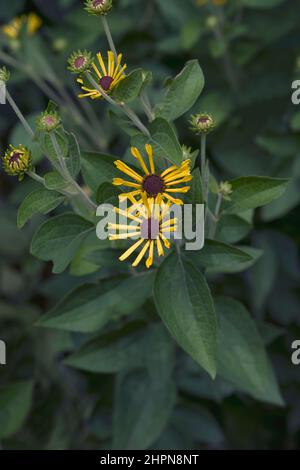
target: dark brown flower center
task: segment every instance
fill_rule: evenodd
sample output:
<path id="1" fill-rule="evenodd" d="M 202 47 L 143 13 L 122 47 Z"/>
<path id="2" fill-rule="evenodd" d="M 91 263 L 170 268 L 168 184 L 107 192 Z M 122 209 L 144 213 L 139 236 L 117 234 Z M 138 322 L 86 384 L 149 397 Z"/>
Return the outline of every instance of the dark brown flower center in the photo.
<path id="1" fill-rule="evenodd" d="M 100 84 L 103 89 L 103 90 L 107 91 L 109 90 L 111 85 L 113 81 L 113 78 L 109 76 L 103 76 L 100 80 Z"/>
<path id="2" fill-rule="evenodd" d="M 162 178 L 158 175 L 152 174 L 153 175 L 146 176 L 146 177 L 143 182 L 143 188 L 146 192 L 149 197 L 155 197 L 159 194 L 163 192 L 164 188 L 164 182 Z"/>
<path id="3" fill-rule="evenodd" d="M 148 218 L 150 219 L 144 219 L 141 225 L 141 237 L 144 239 L 151 240 L 155 240 L 159 234 L 159 221 L 153 218 Z"/>
<path id="4" fill-rule="evenodd" d="M 204 124 L 209 122 L 210 121 L 209 117 L 205 116 L 204 117 L 200 117 L 198 120 L 198 124 Z"/>
<path id="5" fill-rule="evenodd" d="M 94 8 L 98 8 L 97 7 L 102 5 L 104 2 L 104 0 L 93 0 L 92 4 Z"/>
<path id="6" fill-rule="evenodd" d="M 12 156 L 10 157 L 9 162 L 10 164 L 14 163 L 18 163 L 21 156 L 22 155 L 18 152 L 14 152 Z"/>
<path id="7" fill-rule="evenodd" d="M 84 56 L 80 56 L 75 59 L 74 64 L 75 68 L 78 69 L 82 68 L 85 64 L 86 60 Z"/>

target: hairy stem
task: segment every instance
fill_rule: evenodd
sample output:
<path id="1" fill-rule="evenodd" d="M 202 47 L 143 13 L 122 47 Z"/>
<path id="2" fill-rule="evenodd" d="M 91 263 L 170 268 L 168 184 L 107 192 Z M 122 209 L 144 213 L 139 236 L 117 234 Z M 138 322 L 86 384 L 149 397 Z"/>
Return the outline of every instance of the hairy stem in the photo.
<path id="1" fill-rule="evenodd" d="M 26 171 L 27 175 L 39 183 L 44 185 L 45 183 L 45 182 L 44 178 L 41 177 L 34 172 L 32 171 Z"/>
<path id="2" fill-rule="evenodd" d="M 81 187 L 72 177 L 68 169 L 60 147 L 54 132 L 51 132 L 50 135 L 51 141 L 61 166 L 62 176 L 71 184 L 74 189 L 76 189 L 77 193 L 81 198 L 89 210 L 93 210 L 94 211 L 97 207 L 95 203 L 88 196 Z"/>
<path id="3" fill-rule="evenodd" d="M 103 15 L 102 17 L 101 15 L 102 22 L 104 29 L 109 45 L 110 49 L 113 53 L 115 57 L 116 63 L 117 61 L 118 56 L 114 42 L 112 37 L 107 19 L 105 15 Z"/>
<path id="4" fill-rule="evenodd" d="M 86 72 L 86 76 L 89 81 L 93 86 L 108 103 L 123 110 L 123 111 L 129 118 L 133 123 L 142 133 L 148 137 L 150 137 L 150 134 L 148 130 L 141 121 L 134 111 L 130 108 L 124 103 L 119 103 L 112 99 L 97 83 L 89 72 Z"/>
<path id="5" fill-rule="evenodd" d="M 214 213 L 214 217 L 211 220 L 211 222 L 209 232 L 209 238 L 214 238 L 216 233 L 217 225 L 219 221 L 219 218 L 221 206 L 223 198 L 223 195 L 219 193 L 218 195 Z"/>
<path id="6" fill-rule="evenodd" d="M 203 198 L 204 202 L 208 202 L 205 200 L 207 199 L 206 196 L 206 134 L 201 134 L 201 172 L 202 184 Z"/>
<path id="7" fill-rule="evenodd" d="M 8 91 L 7 89 L 6 91 L 6 96 L 9 103 L 27 132 L 33 140 L 35 136 L 35 134 L 28 122 L 17 105 L 12 97 Z"/>

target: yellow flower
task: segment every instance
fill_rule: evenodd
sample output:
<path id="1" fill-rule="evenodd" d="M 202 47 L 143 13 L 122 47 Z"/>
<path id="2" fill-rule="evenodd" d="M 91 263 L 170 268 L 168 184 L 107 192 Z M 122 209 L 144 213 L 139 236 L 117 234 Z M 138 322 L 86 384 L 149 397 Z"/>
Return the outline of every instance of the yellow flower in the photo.
<path id="1" fill-rule="evenodd" d="M 115 207 L 115 212 L 129 219 L 131 223 L 127 225 L 121 224 L 109 224 L 109 230 L 117 231 L 118 233 L 109 235 L 109 240 L 121 240 L 139 238 L 125 253 L 120 256 L 119 261 L 125 261 L 135 251 L 142 246 L 142 248 L 132 264 L 133 267 L 138 266 L 144 256 L 148 255 L 145 263 L 147 268 L 151 267 L 153 263 L 155 252 L 155 247 L 159 257 L 165 255 L 164 247 L 169 250 L 170 244 L 168 237 L 176 231 L 176 227 L 177 219 L 170 219 L 170 204 L 163 203 L 160 198 L 148 198 L 143 196 L 142 203 L 137 201 L 133 196 L 129 196 L 133 206 L 127 212 Z"/>
<path id="2" fill-rule="evenodd" d="M 42 21 L 40 17 L 36 14 L 33 12 L 27 16 L 27 31 L 30 36 L 34 35 L 42 25 Z"/>
<path id="3" fill-rule="evenodd" d="M 146 164 L 139 150 L 133 146 L 131 149 L 132 155 L 137 159 L 143 171 L 144 175 L 142 176 L 133 169 L 123 162 L 119 160 L 115 161 L 115 166 L 134 181 L 128 181 L 121 178 L 114 178 L 113 184 L 117 186 L 126 186 L 133 189 L 128 193 L 124 193 L 120 195 L 120 199 L 123 200 L 132 196 L 142 196 L 143 194 L 149 197 L 155 198 L 159 195 L 161 199 L 166 199 L 174 204 L 182 204 L 181 199 L 176 199 L 171 195 L 174 193 L 185 193 L 189 191 L 190 186 L 177 187 L 182 184 L 192 180 L 190 172 L 190 159 L 184 160 L 180 167 L 174 165 L 160 173 L 156 172 L 153 157 L 153 149 L 151 145 L 147 144 L 145 148 L 148 155 L 149 163 L 149 169 Z"/>
<path id="4" fill-rule="evenodd" d="M 108 56 L 107 65 L 105 64 L 101 53 L 97 53 L 97 57 L 100 67 L 100 71 L 98 66 L 94 63 L 92 65 L 95 73 L 93 76 L 98 82 L 103 91 L 108 94 L 125 78 L 124 72 L 128 65 L 121 66 L 122 54 L 118 54 L 117 63 L 116 63 L 114 54 L 112 51 L 108 51 L 107 56 Z M 86 93 L 78 94 L 79 98 L 84 98 L 88 97 L 92 99 L 98 99 L 102 98 L 101 94 L 97 89 L 93 88 L 91 84 L 87 83 L 87 81 L 82 78 L 78 78 L 77 81 L 81 86 L 82 90 Z"/>
<path id="5" fill-rule="evenodd" d="M 23 26 L 26 25 L 27 34 L 30 36 L 34 35 L 39 28 L 40 28 L 42 24 L 42 20 L 37 14 L 32 12 L 27 15 L 23 15 L 15 18 L 8 24 L 2 27 L 2 31 L 8 38 L 13 39 L 17 39 L 20 33 Z"/>

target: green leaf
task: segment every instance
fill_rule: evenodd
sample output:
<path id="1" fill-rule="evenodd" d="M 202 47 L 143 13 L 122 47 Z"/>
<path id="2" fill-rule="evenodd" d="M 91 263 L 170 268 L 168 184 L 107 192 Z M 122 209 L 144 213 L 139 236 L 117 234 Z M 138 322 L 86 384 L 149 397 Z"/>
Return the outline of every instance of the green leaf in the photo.
<path id="1" fill-rule="evenodd" d="M 203 203 L 202 182 L 201 176 L 199 168 L 196 168 L 192 173 L 193 178 L 190 184 L 190 191 L 186 194 L 185 201 L 186 204 L 201 204 Z"/>
<path id="2" fill-rule="evenodd" d="M 69 145 L 69 149 L 68 156 L 66 159 L 66 164 L 69 171 L 73 178 L 77 177 L 80 171 L 81 167 L 81 152 L 76 137 L 73 133 L 69 133 L 65 132 L 66 135 L 68 139 Z"/>
<path id="3" fill-rule="evenodd" d="M 188 62 L 179 75 L 177 75 L 171 83 L 165 96 L 161 102 L 156 106 L 155 111 L 156 116 L 165 118 L 167 120 L 173 121 L 188 111 L 194 104 L 200 95 L 204 86 L 204 76 L 201 68 L 197 60 L 193 60 Z"/>
<path id="4" fill-rule="evenodd" d="M 26 381 L 21 381 L 2 386 L 0 389 L 0 438 L 2 439 L 7 438 L 15 434 L 22 426 L 30 410 L 31 404 L 33 385 L 32 387 L 32 382 Z"/>
<path id="5" fill-rule="evenodd" d="M 33 238 L 31 246 L 31 253 L 35 256 L 45 261 L 53 261 L 53 272 L 58 273 L 63 272 L 69 264 L 83 241 L 89 232 L 94 229 L 93 224 L 74 214 L 70 213 L 65 213 L 47 221 L 39 227 Z"/>
<path id="6" fill-rule="evenodd" d="M 66 189 L 69 183 L 66 181 L 64 179 L 58 172 L 54 171 L 48 173 L 44 175 L 45 185 L 47 189 L 51 190 L 58 191 Z"/>
<path id="7" fill-rule="evenodd" d="M 252 255 L 245 250 L 217 241 L 206 239 L 204 246 L 199 252 L 185 252 L 184 256 L 197 267 L 205 268 L 209 273 L 233 273 L 242 271 L 257 261 L 257 257 Z"/>
<path id="8" fill-rule="evenodd" d="M 100 185 L 105 182 L 111 182 L 116 175 L 116 170 L 114 165 L 114 161 L 118 158 L 112 156 L 99 153 L 84 152 L 82 155 L 82 171 L 84 180 L 87 185 L 96 193 Z"/>
<path id="9" fill-rule="evenodd" d="M 243 305 L 236 300 L 224 297 L 216 299 L 215 305 L 220 319 L 220 337 L 218 357 L 218 369 L 221 376 L 256 399 L 279 405 L 283 405 L 283 402 L 272 368 L 266 354 L 262 340 L 257 330 L 256 325 Z"/>
<path id="10" fill-rule="evenodd" d="M 59 160 L 54 146 L 51 138 L 50 134 L 46 133 L 40 135 L 39 140 L 43 149 L 47 156 L 54 166 L 59 164 Z M 67 158 L 69 149 L 68 141 L 65 134 L 59 131 L 55 131 L 55 135 L 61 154 L 63 158 Z"/>
<path id="11" fill-rule="evenodd" d="M 153 274 L 152 272 L 133 277 L 117 278 L 101 281 L 100 285 L 94 284 L 88 284 L 81 286 L 70 293 L 52 310 L 40 320 L 39 325 L 69 331 L 86 333 L 98 331 L 111 320 L 117 319 L 122 316 L 132 313 L 144 304 L 147 299 L 151 294 L 153 279 Z"/>
<path id="12" fill-rule="evenodd" d="M 142 69 L 138 69 L 133 71 L 121 81 L 116 89 L 113 94 L 113 98 L 117 101 L 126 103 L 131 101 L 135 99 L 139 94 L 143 85 L 143 73 Z"/>
<path id="13" fill-rule="evenodd" d="M 273 178 L 257 176 L 248 176 L 246 177 L 240 177 L 230 181 L 233 191 L 230 201 L 224 203 L 223 208 L 226 213 L 237 213 L 263 206 L 280 197 L 284 192 L 288 184 L 289 180 L 285 179 Z"/>
<path id="14" fill-rule="evenodd" d="M 153 146 L 155 158 L 157 157 L 164 158 L 176 165 L 180 165 L 182 161 L 183 157 L 183 153 L 174 129 L 171 126 L 166 120 L 161 118 L 157 118 L 151 123 L 150 127 L 151 139 L 150 139 Z"/>
<path id="15" fill-rule="evenodd" d="M 233 214 L 229 214 L 227 215 L 223 215 L 220 220 L 218 224 L 216 234 L 216 238 L 221 241 L 227 243 L 237 243 L 246 236 L 250 231 L 252 227 L 252 224 L 239 215 Z"/>
<path id="16" fill-rule="evenodd" d="M 30 193 L 23 201 L 21 205 L 18 210 L 17 219 L 17 224 L 18 228 L 22 228 L 28 220 L 32 218 L 36 213 L 46 214 L 57 207 L 64 199 L 64 196 L 54 191 L 50 191 L 46 189 L 39 189 Z"/>
<path id="17" fill-rule="evenodd" d="M 170 379 L 160 382 L 162 383 L 153 382 L 147 373 L 141 370 L 141 371 L 132 372 L 124 377 L 120 378 L 117 385 L 113 424 L 114 426 L 114 433 L 113 448 L 118 449 L 133 449 L 137 450 L 146 449 L 152 445 L 160 435 L 169 420 L 176 398 L 176 393 L 174 384 Z"/>
<path id="18" fill-rule="evenodd" d="M 116 205 L 118 205 L 118 196 L 119 192 L 117 188 L 112 184 L 108 182 L 101 183 L 97 191 L 96 200 L 98 205 L 106 203 L 110 203 Z"/>
<path id="19" fill-rule="evenodd" d="M 162 319 L 171 333 L 182 348 L 214 378 L 216 374 L 217 336 L 217 322 L 213 302 L 209 288 L 203 275 L 189 260 L 180 258 L 175 254 L 171 254 L 161 265 L 158 270 L 154 287 L 155 300 L 158 311 Z"/>
<path id="20" fill-rule="evenodd" d="M 179 405 L 176 409 L 172 417 L 172 423 L 184 436 L 189 435 L 195 442 L 199 442 L 216 445 L 220 444 L 224 440 L 224 436 L 218 423 L 213 414 L 203 407 L 192 405 Z"/>
<path id="21" fill-rule="evenodd" d="M 172 369 L 171 364 L 173 352 L 172 343 L 164 327 L 160 324 L 149 325 L 145 328 L 144 324 L 140 322 L 135 322 L 115 331 L 102 334 L 85 344 L 64 362 L 68 365 L 83 370 L 96 373 L 114 373 L 139 367 L 149 364 L 149 373 L 158 374 L 159 370 L 163 368 L 163 372 L 159 376 L 160 381 L 163 375 L 165 378 Z"/>

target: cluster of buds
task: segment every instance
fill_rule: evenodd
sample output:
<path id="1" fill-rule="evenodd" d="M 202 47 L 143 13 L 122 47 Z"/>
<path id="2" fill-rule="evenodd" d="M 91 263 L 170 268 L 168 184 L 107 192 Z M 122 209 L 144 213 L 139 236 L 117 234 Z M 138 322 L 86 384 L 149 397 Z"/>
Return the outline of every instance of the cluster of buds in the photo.
<path id="1" fill-rule="evenodd" d="M 36 123 L 37 125 L 37 129 L 41 132 L 52 132 L 59 127 L 61 123 L 61 119 L 59 114 L 55 111 L 46 111 L 42 113 L 38 116 Z"/>
<path id="2" fill-rule="evenodd" d="M 230 200 L 230 196 L 233 192 L 232 185 L 227 181 L 223 182 L 220 182 L 219 186 L 218 187 L 218 192 L 221 196 L 222 194 L 223 199 L 228 200 Z"/>
<path id="3" fill-rule="evenodd" d="M 213 117 L 209 114 L 205 113 L 199 113 L 201 114 L 193 115 L 191 118 L 190 124 L 192 125 L 191 130 L 192 130 L 198 134 L 207 134 L 212 131 L 215 125 Z"/>
<path id="4" fill-rule="evenodd" d="M 100 16 L 105 15 L 111 10 L 112 6 L 112 0 L 87 0 L 85 3 L 85 10 L 89 13 L 96 16 Z"/>
<path id="5" fill-rule="evenodd" d="M 1 69 L 0 67 L 0 83 L 1 81 L 3 82 L 7 82 L 9 80 L 10 76 L 10 72 L 6 67 L 2 67 Z"/>
<path id="6" fill-rule="evenodd" d="M 85 72 L 90 69 L 93 59 L 92 53 L 86 50 L 83 51 L 79 50 L 77 51 L 72 53 L 68 60 L 68 68 L 72 73 L 77 74 L 81 74 Z"/>
<path id="7" fill-rule="evenodd" d="M 11 176 L 18 176 L 20 182 L 24 177 L 26 172 L 34 170 L 33 169 L 31 153 L 25 146 L 21 145 L 17 147 L 10 145 L 5 154 L 2 160 L 3 169 L 6 173 Z"/>

